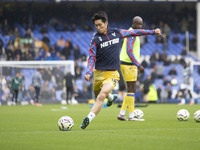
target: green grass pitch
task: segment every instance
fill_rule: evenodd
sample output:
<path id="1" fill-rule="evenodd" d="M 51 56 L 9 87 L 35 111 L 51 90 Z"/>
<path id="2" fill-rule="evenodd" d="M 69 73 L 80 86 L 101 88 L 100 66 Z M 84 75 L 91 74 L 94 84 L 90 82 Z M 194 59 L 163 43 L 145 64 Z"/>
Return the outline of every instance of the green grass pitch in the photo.
<path id="1" fill-rule="evenodd" d="M 176 104 L 151 104 L 147 107 L 138 109 L 143 109 L 145 121 L 141 122 L 128 121 L 124 122 L 116 120 L 120 110 L 115 104 L 109 108 L 104 108 L 84 131 L 80 127 L 83 118 L 88 115 L 90 110 L 89 105 L 83 104 L 78 105 L 45 105 L 41 107 L 31 106 L 0 106 L 0 150 L 57 150 L 61 149 L 70 150 L 143 150 L 196 150 L 200 149 L 200 123 L 196 123 L 193 119 L 193 115 L 195 111 L 200 110 L 200 106 L 198 105 L 188 106 L 190 105 L 179 106 Z M 57 124 L 58 119 L 66 115 L 72 117 L 75 123 L 72 131 L 59 131 Z M 190 120 L 183 122 L 177 121 L 176 114 L 179 109 L 187 109 L 190 113 Z"/>

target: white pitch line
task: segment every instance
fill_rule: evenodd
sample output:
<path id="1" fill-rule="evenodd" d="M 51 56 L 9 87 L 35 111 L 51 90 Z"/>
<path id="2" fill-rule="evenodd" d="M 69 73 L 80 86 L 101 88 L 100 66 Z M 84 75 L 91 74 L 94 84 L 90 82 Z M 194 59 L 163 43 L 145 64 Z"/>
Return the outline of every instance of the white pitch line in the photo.
<path id="1" fill-rule="evenodd" d="M 74 133 L 85 132 L 85 133 L 92 132 L 109 132 L 118 131 L 122 132 L 127 131 L 135 131 L 133 132 L 137 131 L 135 132 L 140 131 L 172 131 L 177 130 L 175 131 L 180 130 L 192 130 L 197 129 L 199 130 L 200 128 L 175 128 L 171 129 L 163 128 L 158 129 L 160 128 L 156 129 L 131 129 L 115 130 L 81 130 L 75 131 L 77 130 L 70 131 L 70 133 L 73 132 L 73 133 L 76 132 Z M 32 132 L 0 132 L 0 134 L 3 134 L 1 135 L 6 134 L 41 134 L 52 133 L 56 133 L 60 131 L 34 131 Z M 62 133 L 64 133 L 63 131 Z M 67 133 L 69 133 L 68 131 Z"/>
<path id="2" fill-rule="evenodd" d="M 98 132 L 107 131 L 123 131 L 121 132 L 126 131 L 168 131 L 181 130 L 185 130 L 190 129 L 188 130 L 197 129 L 199 130 L 200 128 L 172 128 L 174 129 L 166 128 L 156 128 L 154 129 L 127 129 L 113 130 L 89 130 L 92 131 L 96 131 L 94 132 L 98 131 L 96 132 L 100 131 Z"/>

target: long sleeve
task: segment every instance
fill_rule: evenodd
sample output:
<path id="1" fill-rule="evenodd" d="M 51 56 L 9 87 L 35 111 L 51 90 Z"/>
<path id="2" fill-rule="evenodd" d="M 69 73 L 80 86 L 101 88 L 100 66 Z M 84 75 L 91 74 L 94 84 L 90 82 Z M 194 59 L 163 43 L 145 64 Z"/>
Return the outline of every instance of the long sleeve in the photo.
<path id="1" fill-rule="evenodd" d="M 123 38 L 132 37 L 130 36 L 135 36 L 150 35 L 154 35 L 155 33 L 155 31 L 153 30 L 149 30 L 139 29 L 127 30 L 121 29 L 120 32 Z"/>
<path id="2" fill-rule="evenodd" d="M 140 66 L 140 64 L 135 57 L 133 53 L 133 48 L 135 40 L 135 37 L 131 38 L 132 37 L 128 38 L 127 39 L 126 47 L 127 53 L 128 55 L 133 64 L 134 65 L 138 67 Z"/>
<path id="3" fill-rule="evenodd" d="M 95 43 L 95 42 L 91 44 L 89 52 L 89 56 L 87 64 L 87 73 L 85 74 L 90 74 L 88 75 L 92 76 L 92 72 L 93 72 L 94 65 L 96 58 L 96 53 L 97 47 Z"/>

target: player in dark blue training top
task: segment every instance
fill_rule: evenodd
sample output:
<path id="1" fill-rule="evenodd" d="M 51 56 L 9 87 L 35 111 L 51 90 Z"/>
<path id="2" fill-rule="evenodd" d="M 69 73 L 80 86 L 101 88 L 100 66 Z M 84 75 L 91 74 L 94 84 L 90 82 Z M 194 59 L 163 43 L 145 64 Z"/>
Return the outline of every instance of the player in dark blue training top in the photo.
<path id="1" fill-rule="evenodd" d="M 93 68 L 95 64 L 94 81 L 93 88 L 96 99 L 96 101 L 91 110 L 88 116 L 84 118 L 80 128 L 85 129 L 92 120 L 98 114 L 102 107 L 103 103 L 106 97 L 108 99 L 107 106 L 111 106 L 113 101 L 117 98 L 117 94 L 109 94 L 113 89 L 119 80 L 119 75 L 117 70 L 120 68 L 120 62 L 119 57 L 121 42 L 123 38 L 134 36 L 149 35 L 161 35 L 160 29 L 150 30 L 135 29 L 131 30 L 109 29 L 108 26 L 108 18 L 106 13 L 102 11 L 97 12 L 93 15 L 92 20 L 98 32 L 93 36 L 90 46 L 89 55 L 88 61 L 87 72 L 85 76 L 85 80 L 88 81 L 93 73 Z M 133 56 L 133 52 L 131 55 Z"/>

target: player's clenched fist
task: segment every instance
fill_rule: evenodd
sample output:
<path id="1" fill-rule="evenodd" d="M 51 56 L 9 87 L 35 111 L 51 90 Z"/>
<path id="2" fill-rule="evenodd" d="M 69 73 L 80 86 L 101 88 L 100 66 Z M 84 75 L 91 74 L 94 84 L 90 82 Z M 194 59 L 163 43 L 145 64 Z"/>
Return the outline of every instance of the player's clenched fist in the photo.
<path id="1" fill-rule="evenodd" d="M 155 28 L 155 35 L 159 36 L 160 34 L 161 36 L 161 31 L 158 27 L 156 30 Z"/>
<path id="2" fill-rule="evenodd" d="M 88 81 L 90 80 L 90 75 L 88 74 L 85 75 L 85 80 Z"/>

